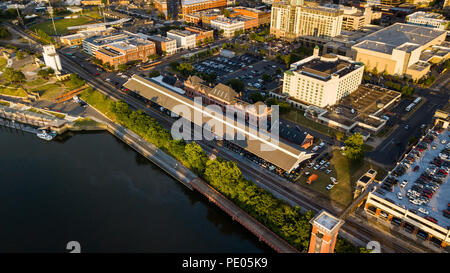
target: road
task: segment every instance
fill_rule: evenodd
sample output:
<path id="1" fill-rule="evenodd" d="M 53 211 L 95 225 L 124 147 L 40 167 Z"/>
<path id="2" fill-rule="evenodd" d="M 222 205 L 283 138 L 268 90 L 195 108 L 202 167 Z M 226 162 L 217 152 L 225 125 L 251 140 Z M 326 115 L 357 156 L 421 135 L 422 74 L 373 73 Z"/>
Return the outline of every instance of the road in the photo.
<path id="1" fill-rule="evenodd" d="M 317 194 L 306 190 L 300 186 L 293 184 L 282 178 L 262 168 L 250 161 L 220 147 L 211 142 L 200 141 L 199 143 L 207 152 L 212 153 L 218 151 L 217 155 L 226 159 L 236 161 L 242 171 L 244 176 L 250 179 L 260 186 L 270 191 L 277 197 L 284 199 L 289 203 L 300 207 L 306 210 L 311 210 L 315 212 L 325 209 L 337 215 L 343 209 L 322 198 L 318 198 Z M 103 93 L 115 99 L 122 100 L 128 103 L 133 109 L 140 109 L 154 118 L 166 128 L 170 128 L 174 120 L 158 111 L 148 107 L 143 103 L 133 98 L 122 93 L 112 85 L 97 78 L 66 56 L 60 54 L 61 58 L 62 66 L 71 72 L 77 74 L 83 78 L 93 87 Z M 375 239 L 381 243 L 383 252 L 413 252 L 417 250 L 407 242 L 399 240 L 376 229 L 360 219 L 353 217 L 349 217 L 341 230 L 344 237 L 358 244 L 366 243 Z M 27 34 L 22 31 L 22 36 Z"/>

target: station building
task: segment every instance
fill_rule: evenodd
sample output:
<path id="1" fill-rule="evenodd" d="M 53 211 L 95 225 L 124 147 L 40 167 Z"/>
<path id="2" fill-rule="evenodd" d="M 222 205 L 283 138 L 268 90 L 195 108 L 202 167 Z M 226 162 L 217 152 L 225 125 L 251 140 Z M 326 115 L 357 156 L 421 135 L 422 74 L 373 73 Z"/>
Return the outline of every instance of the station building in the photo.
<path id="1" fill-rule="evenodd" d="M 281 140 L 277 140 L 276 136 L 266 131 L 260 131 L 258 133 L 247 125 L 235 120 L 230 120 L 225 117 L 222 112 L 210 111 L 206 110 L 205 107 L 197 104 L 190 98 L 184 95 L 184 92 L 177 92 L 177 91 L 162 85 L 153 79 L 148 79 L 135 75 L 123 85 L 128 89 L 138 95 L 140 98 L 149 103 L 153 103 L 163 107 L 169 111 L 176 112 L 176 107 L 184 106 L 188 108 L 191 113 L 183 113 L 181 117 L 202 128 L 206 129 L 218 138 L 225 139 L 240 147 L 250 153 L 272 164 L 289 173 L 298 167 L 300 163 L 310 158 L 314 154 L 302 148 L 289 144 Z M 203 117 L 201 119 L 193 118 L 197 116 Z M 232 135 L 232 139 L 228 138 Z M 210 124 L 212 121 L 214 125 Z"/>

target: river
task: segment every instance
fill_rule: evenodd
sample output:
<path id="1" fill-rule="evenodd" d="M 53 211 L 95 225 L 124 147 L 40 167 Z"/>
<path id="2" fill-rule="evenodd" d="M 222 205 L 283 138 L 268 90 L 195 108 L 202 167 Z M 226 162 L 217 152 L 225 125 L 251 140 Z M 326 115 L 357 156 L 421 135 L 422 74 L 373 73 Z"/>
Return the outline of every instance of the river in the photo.
<path id="1" fill-rule="evenodd" d="M 261 242 L 256 237 L 197 192 L 191 191 L 167 175 L 156 166 L 113 136 L 105 132 L 91 133 L 67 133 L 50 142 L 43 141 L 32 134 L 0 127 L 0 215 L 2 224 L 0 226 L 0 252 L 68 252 L 65 245 L 70 241 L 79 241 L 82 252 L 146 252 L 155 253 L 194 252 L 224 252 L 251 253 L 272 252 L 270 248 Z"/>

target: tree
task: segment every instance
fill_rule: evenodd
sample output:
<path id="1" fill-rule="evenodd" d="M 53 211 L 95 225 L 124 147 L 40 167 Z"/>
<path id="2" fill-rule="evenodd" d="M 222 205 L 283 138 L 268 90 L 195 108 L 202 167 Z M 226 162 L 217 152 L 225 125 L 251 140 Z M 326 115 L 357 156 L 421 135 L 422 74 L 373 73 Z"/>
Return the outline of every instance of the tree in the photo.
<path id="1" fill-rule="evenodd" d="M 5 80 L 9 82 L 18 83 L 20 83 L 25 80 L 25 78 L 24 74 L 20 71 L 14 70 L 14 69 L 10 67 L 6 67 L 8 68 L 5 68 L 4 72 L 2 75 Z"/>
<path id="2" fill-rule="evenodd" d="M 250 99 L 251 99 L 253 103 L 255 103 L 259 101 L 264 101 L 264 96 L 262 96 L 262 94 L 258 92 L 255 92 L 250 95 Z"/>
<path id="3" fill-rule="evenodd" d="M 187 161 L 193 170 L 198 174 L 203 174 L 204 171 L 206 166 L 206 162 L 208 161 L 208 157 L 204 150 L 195 142 L 191 143 L 187 144 L 184 149 L 184 152 L 186 156 Z"/>
<path id="4" fill-rule="evenodd" d="M 6 28 L 5 27 L 1 27 L 0 30 L 0 38 L 5 39 L 3 38 L 7 38 L 11 35 L 10 34 Z"/>
<path id="5" fill-rule="evenodd" d="M 39 70 L 37 74 L 41 77 L 47 79 L 52 75 L 55 73 L 53 69 L 54 68 L 46 68 L 48 69 L 43 69 Z"/>
<path id="6" fill-rule="evenodd" d="M 361 158 L 364 154 L 364 149 L 363 145 L 364 143 L 362 135 L 359 132 L 348 137 L 345 141 L 345 146 L 344 151 L 347 157 L 352 160 L 356 160 Z"/>
<path id="7" fill-rule="evenodd" d="M 235 91 L 239 92 L 243 92 L 245 88 L 245 84 L 239 79 L 231 79 L 227 81 L 226 84 L 232 87 Z"/>
<path id="8" fill-rule="evenodd" d="M 272 79 L 270 75 L 269 77 L 269 75 L 264 73 L 261 77 L 261 78 L 264 82 L 268 82 Z"/>
<path id="9" fill-rule="evenodd" d="M 156 54 L 153 54 L 148 56 L 148 60 L 154 60 L 159 58 L 161 56 L 159 55 L 155 53 Z"/>
<path id="10" fill-rule="evenodd" d="M 227 9 L 223 9 L 223 12 L 222 12 L 224 16 L 228 18 L 229 16 L 230 18 L 231 12 Z"/>
<path id="11" fill-rule="evenodd" d="M 118 66 L 118 70 L 122 72 L 128 71 L 126 70 L 130 67 L 128 65 L 124 64 L 119 64 Z"/>
<path id="12" fill-rule="evenodd" d="M 18 60 L 22 60 L 24 57 L 24 56 L 23 52 L 19 50 L 18 52 L 17 50 L 16 56 Z"/>
<path id="13" fill-rule="evenodd" d="M 153 78 L 154 77 L 160 76 L 160 72 L 157 70 L 156 69 L 152 70 L 149 74 L 149 77 Z"/>

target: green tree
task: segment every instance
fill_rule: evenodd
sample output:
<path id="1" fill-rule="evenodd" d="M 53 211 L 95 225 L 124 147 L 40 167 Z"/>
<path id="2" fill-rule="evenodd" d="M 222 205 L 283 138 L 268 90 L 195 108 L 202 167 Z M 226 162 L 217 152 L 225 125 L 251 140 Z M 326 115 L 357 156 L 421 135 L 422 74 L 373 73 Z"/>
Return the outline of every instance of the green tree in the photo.
<path id="1" fill-rule="evenodd" d="M 223 11 L 222 12 L 225 17 L 229 18 L 231 14 L 231 12 L 227 9 L 223 9 Z"/>
<path id="2" fill-rule="evenodd" d="M 239 79 L 231 79 L 227 81 L 226 84 L 230 86 L 237 92 L 243 92 L 245 88 L 245 84 Z"/>
<path id="3" fill-rule="evenodd" d="M 364 154 L 364 147 L 363 145 L 364 143 L 362 135 L 359 132 L 348 137 L 345 141 L 345 146 L 344 151 L 348 159 L 355 160 L 362 158 Z"/>
<path id="4" fill-rule="evenodd" d="M 250 98 L 253 102 L 254 103 L 258 102 L 259 101 L 264 101 L 264 96 L 259 92 L 255 92 L 251 94 L 250 97 Z"/>
<path id="5" fill-rule="evenodd" d="M 154 69 L 149 73 L 149 77 L 153 78 L 154 77 L 160 76 L 160 72 L 158 70 Z"/>
<path id="6" fill-rule="evenodd" d="M 19 50 L 19 51 L 16 52 L 16 56 L 18 60 L 22 60 L 24 57 L 24 53 L 23 52 Z"/>
<path id="7" fill-rule="evenodd" d="M 6 68 L 5 68 L 4 72 L 2 75 L 2 76 L 7 82 L 20 83 L 24 81 L 25 79 L 25 78 L 24 74 L 20 71 L 12 69 L 14 68 L 8 67 Z"/>
<path id="8" fill-rule="evenodd" d="M 268 82 L 273 78 L 267 74 L 264 73 L 261 77 L 261 78 L 264 82 Z"/>
<path id="9" fill-rule="evenodd" d="M 197 174 L 202 175 L 204 171 L 206 166 L 206 162 L 208 161 L 208 157 L 206 153 L 204 151 L 196 142 L 192 142 L 192 143 L 187 144 L 184 149 L 184 152 L 186 156 L 187 161 L 191 167 Z"/>
<path id="10" fill-rule="evenodd" d="M 52 75 L 55 73 L 53 69 L 51 68 L 46 68 L 48 69 L 43 69 L 39 70 L 37 74 L 41 77 L 47 79 Z"/>
<path id="11" fill-rule="evenodd" d="M 119 64 L 118 66 L 118 70 L 122 72 L 124 72 L 128 70 L 129 66 L 125 64 Z"/>

